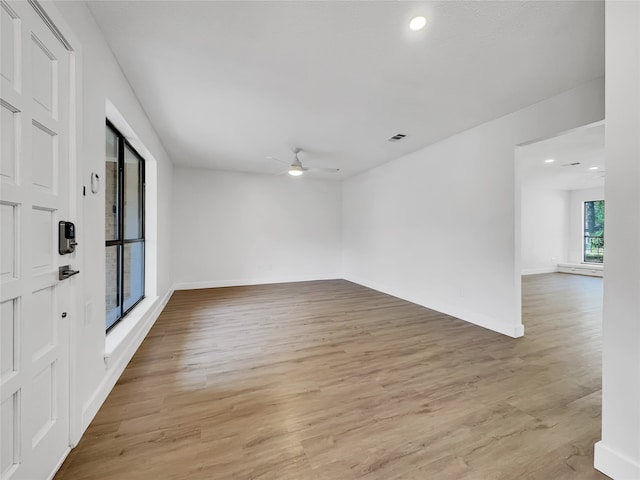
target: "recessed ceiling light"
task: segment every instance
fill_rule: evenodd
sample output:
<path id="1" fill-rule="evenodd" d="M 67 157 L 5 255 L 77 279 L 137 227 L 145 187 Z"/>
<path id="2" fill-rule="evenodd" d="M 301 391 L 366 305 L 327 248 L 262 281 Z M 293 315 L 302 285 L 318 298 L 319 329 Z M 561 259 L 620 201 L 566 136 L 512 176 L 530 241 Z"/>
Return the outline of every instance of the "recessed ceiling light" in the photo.
<path id="1" fill-rule="evenodd" d="M 553 163 L 556 161 L 553 159 L 548 159 L 544 160 L 544 163 L 551 164 L 549 163 Z"/>
<path id="2" fill-rule="evenodd" d="M 591 166 L 593 167 L 589 167 L 589 170 L 593 171 L 598 170 L 599 167 L 595 166 Z"/>
<path id="3" fill-rule="evenodd" d="M 416 16 L 410 21 L 409 28 L 414 31 L 416 31 L 422 29 L 426 24 L 426 18 L 423 16 Z"/>

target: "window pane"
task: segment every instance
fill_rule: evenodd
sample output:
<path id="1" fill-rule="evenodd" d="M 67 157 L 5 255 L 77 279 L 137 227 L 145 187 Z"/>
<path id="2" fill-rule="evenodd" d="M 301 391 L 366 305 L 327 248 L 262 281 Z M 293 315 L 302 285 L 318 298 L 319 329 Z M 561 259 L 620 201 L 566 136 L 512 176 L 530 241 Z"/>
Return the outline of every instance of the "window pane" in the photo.
<path id="1" fill-rule="evenodd" d="M 141 161 L 132 153 L 128 147 L 125 146 L 124 167 L 124 239 L 136 239 L 142 237 L 142 228 L 141 175 Z"/>
<path id="2" fill-rule="evenodd" d="M 118 150 L 118 144 L 117 137 L 111 129 L 107 126 L 106 131 L 106 153 L 105 176 L 105 234 L 106 240 L 113 240 L 118 239 L 118 166 L 117 160 Z"/>
<path id="3" fill-rule="evenodd" d="M 119 270 L 118 266 L 119 262 L 119 251 L 121 247 L 118 245 L 106 247 L 106 260 L 105 264 L 106 276 L 106 293 L 105 297 L 106 303 L 106 328 L 111 327 L 119 318 L 121 314 L 119 292 Z"/>
<path id="4" fill-rule="evenodd" d="M 124 274 L 124 310 L 126 311 L 140 299 L 144 293 L 144 242 L 125 244 L 124 249 L 124 263 L 123 268 Z"/>
<path id="5" fill-rule="evenodd" d="M 596 201 L 588 201 L 584 203 L 584 252 L 583 261 L 587 263 L 603 263 L 604 253 L 604 200 L 598 200 Z"/>

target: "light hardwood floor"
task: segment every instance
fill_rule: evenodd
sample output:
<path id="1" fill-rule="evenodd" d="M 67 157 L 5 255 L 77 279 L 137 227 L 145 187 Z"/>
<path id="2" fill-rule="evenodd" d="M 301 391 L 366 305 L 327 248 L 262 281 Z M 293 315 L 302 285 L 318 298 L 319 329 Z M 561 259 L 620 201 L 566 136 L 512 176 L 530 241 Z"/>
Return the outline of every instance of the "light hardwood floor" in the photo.
<path id="1" fill-rule="evenodd" d="M 602 279 L 550 273 L 523 278 L 525 338 L 513 339 L 345 281 L 326 281 L 176 292 L 82 439 L 59 470 L 55 480 L 214 479 L 342 480 L 355 479 L 541 479 L 607 479 L 593 468 L 593 444 L 600 438 L 601 382 L 601 313 Z"/>

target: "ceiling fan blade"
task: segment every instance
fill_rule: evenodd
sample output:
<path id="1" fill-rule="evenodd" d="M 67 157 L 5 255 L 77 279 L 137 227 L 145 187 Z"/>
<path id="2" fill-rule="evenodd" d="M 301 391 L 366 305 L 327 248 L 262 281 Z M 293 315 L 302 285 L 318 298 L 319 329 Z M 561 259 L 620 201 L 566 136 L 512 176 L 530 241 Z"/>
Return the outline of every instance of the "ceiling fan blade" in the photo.
<path id="1" fill-rule="evenodd" d="M 319 172 L 336 173 L 340 171 L 340 169 L 338 168 L 328 168 L 318 167 L 320 168 L 312 167 L 314 168 L 310 168 L 307 170 L 314 172 Z"/>
<path id="2" fill-rule="evenodd" d="M 289 165 L 289 162 L 281 160 L 275 157 L 269 156 L 267 156 L 266 159 L 268 160 L 272 160 L 278 162 L 282 164 Z"/>

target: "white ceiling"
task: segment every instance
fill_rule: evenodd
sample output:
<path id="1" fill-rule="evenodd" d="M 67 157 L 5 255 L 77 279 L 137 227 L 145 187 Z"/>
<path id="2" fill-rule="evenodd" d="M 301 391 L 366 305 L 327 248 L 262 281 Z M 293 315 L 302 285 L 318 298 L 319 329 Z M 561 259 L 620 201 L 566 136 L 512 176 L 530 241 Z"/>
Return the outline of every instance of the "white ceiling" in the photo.
<path id="1" fill-rule="evenodd" d="M 343 178 L 406 154 L 466 129 L 498 117 L 604 75 L 604 10 L 602 1 L 452 1 L 428 2 L 310 1 L 290 2 L 92 1 L 88 4 L 126 75 L 175 164 L 231 170 L 278 173 L 283 166 L 265 157 L 291 158 L 290 148 L 302 147 L 300 158 L 306 166 L 341 168 L 337 178 Z M 428 17 L 426 29 L 414 33 L 407 28 L 409 20 L 418 13 Z M 408 137 L 393 144 L 386 140 L 399 132 Z"/>
<path id="2" fill-rule="evenodd" d="M 580 128 L 562 135 L 524 146 L 518 148 L 516 160 L 520 168 L 522 185 L 530 188 L 572 190 L 604 186 L 606 169 L 605 160 L 605 126 L 602 122 L 593 126 Z M 548 159 L 554 159 L 554 163 L 544 163 Z M 597 166 L 597 170 L 589 169 Z M 578 165 L 569 165 L 573 163 L 578 163 Z"/>

